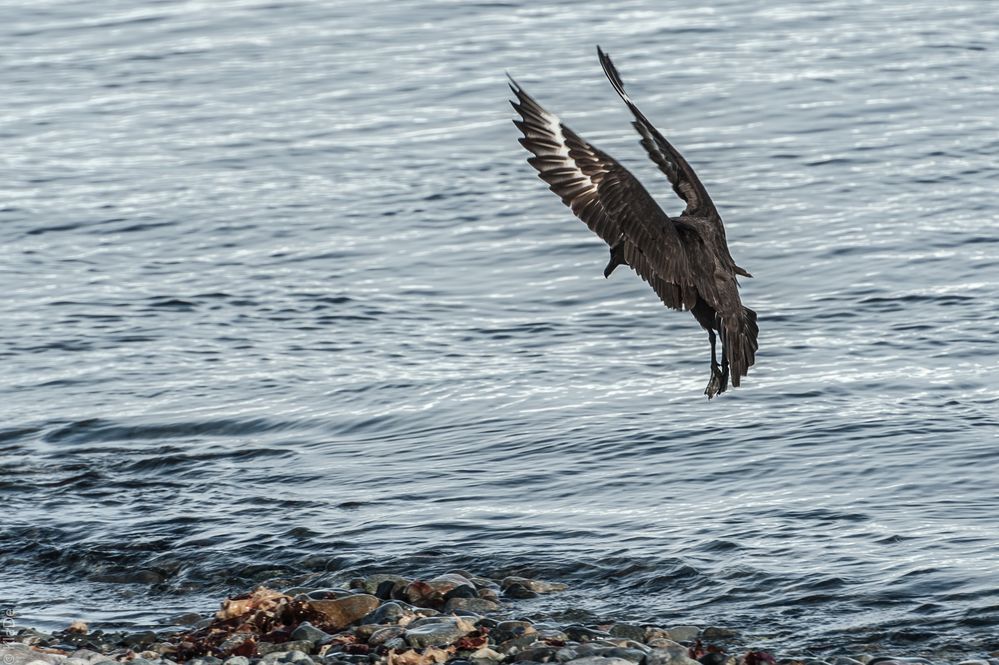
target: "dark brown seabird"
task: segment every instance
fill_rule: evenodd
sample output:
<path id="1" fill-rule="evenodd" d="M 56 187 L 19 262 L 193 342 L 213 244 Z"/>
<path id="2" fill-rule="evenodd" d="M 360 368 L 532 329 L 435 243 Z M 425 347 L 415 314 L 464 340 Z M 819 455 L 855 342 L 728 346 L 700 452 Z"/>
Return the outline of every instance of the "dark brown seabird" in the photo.
<path id="1" fill-rule="evenodd" d="M 669 217 L 634 176 L 609 155 L 588 143 L 530 97 L 511 77 L 511 87 L 518 100 L 510 102 L 521 118 L 513 122 L 524 135 L 519 142 L 534 155 L 528 161 L 574 214 L 610 246 L 610 260 L 603 273 L 607 278 L 618 265 L 628 265 L 648 283 L 668 308 L 689 311 L 708 333 L 711 346 L 711 378 L 704 392 L 709 399 L 726 391 L 729 379 L 736 388 L 754 363 L 758 332 L 756 312 L 742 305 L 736 276 L 752 277 L 747 271 L 736 265 L 729 251 L 721 217 L 696 174 L 679 152 L 659 133 L 624 91 L 623 82 L 609 57 L 598 47 L 598 53 L 605 75 L 636 118 L 633 123 L 651 160 L 661 169 L 686 207 L 678 218 Z M 722 343 L 722 358 L 720 366 L 716 356 L 716 332 Z"/>

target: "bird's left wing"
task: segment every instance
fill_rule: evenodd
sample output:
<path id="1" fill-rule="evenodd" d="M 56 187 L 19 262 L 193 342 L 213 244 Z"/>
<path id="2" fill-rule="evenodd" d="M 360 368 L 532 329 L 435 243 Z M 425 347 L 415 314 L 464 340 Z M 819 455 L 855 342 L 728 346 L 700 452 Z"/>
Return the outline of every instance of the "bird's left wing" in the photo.
<path id="1" fill-rule="evenodd" d="M 625 92 L 623 82 L 616 68 L 608 55 L 598 47 L 598 55 L 605 74 L 615 90 L 635 117 L 634 126 L 642 137 L 641 143 L 652 160 L 667 177 L 671 183 L 676 194 L 687 203 L 683 215 L 695 215 L 718 219 L 717 211 L 706 190 L 692 168 L 676 148 L 657 130 Z"/>
<path id="2" fill-rule="evenodd" d="M 667 306 L 678 309 L 692 307 L 696 296 L 690 281 L 686 255 L 676 229 L 638 180 L 614 159 L 590 144 L 562 123 L 559 118 L 542 107 L 511 78 L 511 88 L 518 100 L 510 103 L 521 118 L 513 122 L 523 134 L 520 143 L 534 155 L 528 161 L 538 171 L 539 175 L 573 212 L 581 220 L 611 247 L 622 242 L 626 261 L 656 292 Z"/>

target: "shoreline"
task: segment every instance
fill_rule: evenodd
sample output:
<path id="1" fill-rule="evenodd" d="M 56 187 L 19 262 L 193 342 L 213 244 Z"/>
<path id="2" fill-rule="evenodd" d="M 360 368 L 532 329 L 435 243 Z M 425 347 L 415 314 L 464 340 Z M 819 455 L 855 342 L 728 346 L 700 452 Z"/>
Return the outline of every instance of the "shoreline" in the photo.
<path id="1" fill-rule="evenodd" d="M 265 587 L 225 599 L 216 613 L 206 616 L 191 612 L 175 615 L 172 628 L 131 632 L 92 630 L 81 620 L 50 634 L 27 627 L 0 636 L 0 665 L 110 665 L 126 662 L 135 665 L 411 665 L 504 665 L 513 663 L 565 665 L 927 665 L 950 662 L 966 665 L 999 665 L 999 654 L 991 653 L 957 659 L 928 658 L 904 654 L 856 653 L 792 655 L 761 651 L 735 630 L 718 626 L 654 625 L 609 621 L 592 624 L 564 624 L 520 614 L 517 601 L 566 590 L 564 584 L 520 577 L 490 579 L 459 570 L 423 580 L 381 573 L 351 580 L 347 587 L 323 588 L 292 587 L 282 592 Z"/>

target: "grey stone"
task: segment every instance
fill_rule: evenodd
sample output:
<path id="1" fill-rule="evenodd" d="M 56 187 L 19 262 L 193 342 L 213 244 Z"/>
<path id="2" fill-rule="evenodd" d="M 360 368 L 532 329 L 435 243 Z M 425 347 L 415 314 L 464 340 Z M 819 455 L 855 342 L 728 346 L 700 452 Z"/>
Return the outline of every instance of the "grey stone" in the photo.
<path id="1" fill-rule="evenodd" d="M 133 633 L 127 635 L 121 640 L 121 644 L 134 650 L 146 647 L 156 642 L 157 638 L 156 633 L 150 630 Z"/>
<path id="2" fill-rule="evenodd" d="M 598 655 L 606 657 L 621 659 L 636 663 L 640 663 L 646 658 L 646 653 L 642 650 L 617 647 L 604 648 Z"/>
<path id="3" fill-rule="evenodd" d="M 683 625 L 679 626 L 671 627 L 665 631 L 667 638 L 676 642 L 687 642 L 696 640 L 701 632 L 700 627 L 691 625 Z"/>
<path id="4" fill-rule="evenodd" d="M 567 661 L 570 665 L 633 665 L 631 661 L 618 658 L 597 656 L 589 656 Z"/>
<path id="5" fill-rule="evenodd" d="M 535 644 L 537 640 L 536 634 L 531 633 L 526 634 L 511 638 L 502 642 L 496 646 L 497 650 L 503 653 L 516 653 Z"/>
<path id="6" fill-rule="evenodd" d="M 403 637 L 395 637 L 387 640 L 383 643 L 383 646 L 386 651 L 391 650 L 401 651 L 409 647 Z"/>
<path id="7" fill-rule="evenodd" d="M 241 656 L 234 656 L 229 658 L 224 661 L 224 665 L 250 665 L 250 661 L 247 657 Z"/>
<path id="8" fill-rule="evenodd" d="M 189 661 L 189 665 L 220 665 L 224 662 L 221 659 L 210 656 L 203 656 Z"/>
<path id="9" fill-rule="evenodd" d="M 487 588 L 479 588 L 478 591 L 478 597 L 486 600 L 490 600 L 497 603 L 499 602 L 499 595 L 497 589 Z"/>
<path id="10" fill-rule="evenodd" d="M 860 661 L 849 657 L 843 656 L 837 656 L 833 661 L 833 665 L 865 665 Z"/>
<path id="11" fill-rule="evenodd" d="M 105 658 L 103 655 L 95 651 L 83 648 L 85 649 L 79 649 L 70 654 L 69 659 L 79 659 L 88 662 L 94 662 L 98 660 L 104 660 Z"/>
<path id="12" fill-rule="evenodd" d="M 732 629 L 715 626 L 708 626 L 701 631 L 701 638 L 707 640 L 721 640 L 733 638 L 738 636 L 738 632 Z"/>
<path id="13" fill-rule="evenodd" d="M 394 585 L 399 585 L 404 586 L 410 583 L 411 580 L 397 575 L 387 574 L 373 574 L 365 578 L 362 582 L 361 587 L 366 593 L 374 595 L 385 582 L 390 582 Z"/>
<path id="14" fill-rule="evenodd" d="M 565 583 L 549 582 L 514 576 L 510 576 L 502 579 L 501 586 L 504 591 L 509 587 L 515 585 L 519 585 L 537 594 L 565 591 L 568 587 Z"/>
<path id="15" fill-rule="evenodd" d="M 129 661 L 130 665 L 152 665 L 152 661 L 141 657 L 136 657 Z"/>
<path id="16" fill-rule="evenodd" d="M 492 612 L 500 609 L 500 605 L 495 602 L 481 598 L 473 597 L 453 597 L 446 602 L 443 611 L 446 614 L 461 610 L 478 613 Z"/>
<path id="17" fill-rule="evenodd" d="M 504 587 L 503 592 L 505 596 L 517 599 L 528 599 L 537 597 L 539 594 L 531 590 L 524 585 L 515 583 L 508 586 Z"/>
<path id="18" fill-rule="evenodd" d="M 253 637 L 252 633 L 241 632 L 229 635 L 219 646 L 220 651 L 225 654 L 230 653 L 239 647 L 245 642 Z"/>
<path id="19" fill-rule="evenodd" d="M 498 623 L 494 629 L 489 633 L 492 640 L 498 643 L 527 634 L 531 634 L 537 631 L 531 622 L 520 620 L 506 620 Z"/>
<path id="20" fill-rule="evenodd" d="M 390 601 L 384 603 L 374 611 L 363 618 L 361 624 L 398 624 L 401 619 L 408 616 L 410 617 L 414 616 L 414 612 L 407 606 L 395 601 Z"/>
<path id="21" fill-rule="evenodd" d="M 377 646 L 382 644 L 393 638 L 401 637 L 405 631 L 404 627 L 396 626 L 388 626 L 384 627 L 380 627 L 372 633 L 368 639 L 368 645 Z"/>
<path id="22" fill-rule="evenodd" d="M 563 629 L 570 640 L 580 642 L 587 642 L 611 637 L 609 633 L 589 628 L 585 626 L 577 625 L 570 625 Z"/>
<path id="23" fill-rule="evenodd" d="M 609 632 L 612 636 L 625 638 L 639 642 L 644 642 L 646 633 L 645 627 L 633 624 L 619 623 L 611 627 Z"/>
<path id="24" fill-rule="evenodd" d="M 302 622 L 290 635 L 291 640 L 298 641 L 308 641 L 315 644 L 331 637 L 328 633 L 317 628 L 308 622 Z"/>
<path id="25" fill-rule="evenodd" d="M 664 648 L 654 648 L 650 653 L 646 655 L 645 665 L 700 665 L 697 661 L 689 657 L 687 648 L 679 644 L 674 644 L 676 645 Z"/>
<path id="26" fill-rule="evenodd" d="M 422 621 L 416 622 L 422 624 L 408 627 L 405 633 L 405 638 L 409 645 L 417 648 L 447 645 L 470 632 L 466 627 L 470 623 L 455 619 L 443 618 L 435 621 L 423 623 Z"/>
<path id="27" fill-rule="evenodd" d="M 192 612 L 186 612 L 184 613 L 174 614 L 162 620 L 163 625 L 180 626 L 184 626 L 191 625 L 201 620 L 203 618 L 200 614 Z"/>
<path id="28" fill-rule="evenodd" d="M 556 654 L 556 659 L 560 662 L 567 662 L 579 657 L 578 652 L 574 649 L 570 647 L 561 647 Z"/>
<path id="29" fill-rule="evenodd" d="M 548 645 L 539 645 L 519 652 L 515 657 L 513 661 L 518 662 L 524 661 L 529 662 L 548 663 L 556 660 L 556 656 L 559 649 Z"/>
<path id="30" fill-rule="evenodd" d="M 63 661 L 62 660 L 62 665 L 89 665 L 90 661 L 78 658 L 68 657 Z"/>
<path id="31" fill-rule="evenodd" d="M 161 656 L 168 654 L 172 654 L 176 652 L 176 647 L 170 643 L 164 642 L 158 642 L 149 646 L 147 653 L 152 653 Z"/>

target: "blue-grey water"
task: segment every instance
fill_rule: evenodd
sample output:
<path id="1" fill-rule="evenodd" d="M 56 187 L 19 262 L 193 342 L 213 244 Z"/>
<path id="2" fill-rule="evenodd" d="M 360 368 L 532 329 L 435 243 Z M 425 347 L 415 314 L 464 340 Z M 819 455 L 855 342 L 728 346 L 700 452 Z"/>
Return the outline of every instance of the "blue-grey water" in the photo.
<path id="1" fill-rule="evenodd" d="M 322 585 L 375 569 L 418 575 L 460 567 L 484 574 L 520 573 L 569 582 L 571 591 L 540 601 L 537 611 L 576 617 L 725 625 L 741 629 L 750 643 L 800 649 L 879 648 L 910 653 L 999 650 L 999 197 L 999 9 L 991 0 L 534 2 L 219 0 L 40 0 L 0 6 L 0 357 L 0 594 L 25 626 L 59 627 L 78 617 L 110 625 L 154 625 L 177 610 L 211 610 L 223 595 L 265 581 Z M 583 136 L 632 167 L 673 215 L 683 206 L 643 153 L 627 113 L 600 72 L 595 44 L 612 53 L 636 101 L 693 163 L 723 214 L 733 256 L 756 277 L 743 283 L 743 300 L 760 313 L 760 354 L 743 387 L 707 402 L 708 341 L 689 314 L 667 311 L 627 269 L 603 279 L 606 249 L 537 179 L 517 141 L 504 70 Z"/>

